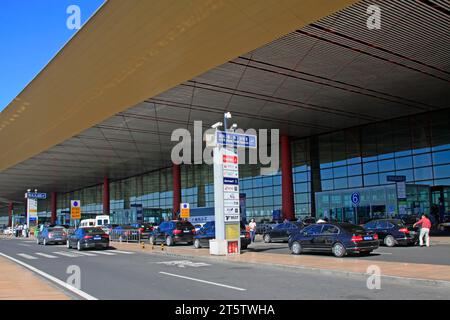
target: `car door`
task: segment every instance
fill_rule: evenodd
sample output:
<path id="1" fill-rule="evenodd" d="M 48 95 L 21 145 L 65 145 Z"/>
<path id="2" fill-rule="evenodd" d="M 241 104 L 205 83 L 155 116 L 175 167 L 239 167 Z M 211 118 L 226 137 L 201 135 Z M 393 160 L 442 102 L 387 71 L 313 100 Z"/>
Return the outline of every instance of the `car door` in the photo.
<path id="1" fill-rule="evenodd" d="M 283 238 L 283 233 L 284 235 L 286 228 L 286 224 L 284 223 L 278 224 L 275 228 L 270 231 L 270 233 L 272 240 L 277 241 L 282 240 Z"/>
<path id="2" fill-rule="evenodd" d="M 384 239 L 388 234 L 389 236 L 388 224 L 389 223 L 385 220 L 378 220 L 376 226 L 376 232 L 378 235 L 379 239 Z"/>
<path id="3" fill-rule="evenodd" d="M 283 231 L 281 240 L 286 241 L 288 241 L 290 235 L 293 231 L 297 229 L 296 225 L 292 223 L 286 223 L 284 228 Z"/>
<path id="4" fill-rule="evenodd" d="M 321 237 L 321 241 L 320 248 L 324 250 L 325 251 L 330 251 L 333 245 L 336 241 L 336 239 L 340 231 L 338 227 L 334 225 L 324 225 L 320 236 Z"/>
<path id="5" fill-rule="evenodd" d="M 318 246 L 318 237 L 321 233 L 322 227 L 323 226 L 319 224 L 315 224 L 309 226 L 302 231 L 302 237 L 301 244 L 303 248 L 311 250 L 315 250 Z"/>

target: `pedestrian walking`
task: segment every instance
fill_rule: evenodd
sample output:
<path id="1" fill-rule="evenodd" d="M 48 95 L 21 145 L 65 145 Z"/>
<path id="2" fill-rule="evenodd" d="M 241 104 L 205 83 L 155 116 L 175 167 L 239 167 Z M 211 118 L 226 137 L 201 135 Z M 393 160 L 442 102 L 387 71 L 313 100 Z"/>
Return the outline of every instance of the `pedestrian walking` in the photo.
<path id="1" fill-rule="evenodd" d="M 253 243 L 255 242 L 256 228 L 256 223 L 254 218 L 252 218 L 250 224 L 249 222 L 250 234 L 251 242 Z"/>
<path id="2" fill-rule="evenodd" d="M 422 248 L 423 246 L 423 239 L 425 236 L 425 242 L 427 247 L 431 246 L 430 245 L 430 238 L 429 233 L 432 225 L 431 222 L 426 214 L 423 214 L 421 219 L 414 224 L 413 227 L 416 227 L 416 225 L 420 225 L 421 227 L 419 237 L 419 244 Z"/>

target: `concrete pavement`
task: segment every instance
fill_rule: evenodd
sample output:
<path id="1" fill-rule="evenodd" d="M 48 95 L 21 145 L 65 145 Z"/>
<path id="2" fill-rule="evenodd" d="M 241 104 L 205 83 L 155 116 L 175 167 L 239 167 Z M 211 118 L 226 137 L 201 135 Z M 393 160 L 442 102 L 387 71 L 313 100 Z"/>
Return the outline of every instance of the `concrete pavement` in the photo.
<path id="1" fill-rule="evenodd" d="M 3 257 L 0 257 L 0 300 L 68 300 L 69 296 L 63 293 L 62 291 L 36 275 L 32 272 Z"/>
<path id="2" fill-rule="evenodd" d="M 367 275 L 359 278 L 345 277 L 337 273 L 323 274 L 317 273 L 307 268 L 279 268 L 268 265 L 234 261 L 229 259 L 208 259 L 204 250 L 200 250 L 205 256 L 190 257 L 171 254 L 149 254 L 148 247 L 143 250 L 135 244 L 121 245 L 112 244 L 118 249 L 103 251 L 82 251 L 70 250 L 61 245 L 41 246 L 29 240 L 16 240 L 0 240 L 0 252 L 47 273 L 64 282 L 70 277 L 69 268 L 80 268 L 80 289 L 85 293 L 97 299 L 168 299 L 175 300 L 220 299 L 253 300 L 269 299 L 448 299 L 450 295 L 450 288 L 412 283 L 407 285 L 383 280 L 380 289 L 369 290 L 367 286 Z M 184 248 L 176 247 L 172 249 L 180 250 Z M 245 253 L 242 257 L 251 257 Z"/>

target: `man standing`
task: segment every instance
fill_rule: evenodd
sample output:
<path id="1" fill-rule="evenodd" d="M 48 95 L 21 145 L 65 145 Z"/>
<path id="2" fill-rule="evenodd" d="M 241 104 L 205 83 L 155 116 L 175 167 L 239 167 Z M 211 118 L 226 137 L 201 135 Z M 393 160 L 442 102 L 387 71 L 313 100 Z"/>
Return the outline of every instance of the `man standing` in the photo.
<path id="1" fill-rule="evenodd" d="M 428 218 L 426 214 L 423 214 L 421 219 L 414 224 L 413 227 L 416 227 L 416 225 L 421 225 L 421 228 L 419 238 L 419 242 L 421 247 L 423 247 L 423 237 L 425 237 L 426 245 L 428 248 L 430 245 L 430 239 L 429 234 L 431 227 L 431 222 Z"/>
<path id="2" fill-rule="evenodd" d="M 252 218 L 250 224 L 249 222 L 250 234 L 251 242 L 253 243 L 255 242 L 256 228 L 256 224 L 255 219 Z"/>

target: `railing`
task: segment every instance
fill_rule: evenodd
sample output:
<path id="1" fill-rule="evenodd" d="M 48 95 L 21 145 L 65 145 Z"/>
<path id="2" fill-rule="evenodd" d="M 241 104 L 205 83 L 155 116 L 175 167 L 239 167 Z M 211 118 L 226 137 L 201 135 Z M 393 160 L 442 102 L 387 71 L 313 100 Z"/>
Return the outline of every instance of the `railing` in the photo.
<path id="1" fill-rule="evenodd" d="M 141 233 L 140 233 L 139 229 L 130 229 L 126 228 L 128 229 L 114 229 L 109 232 L 110 241 L 123 242 L 133 242 L 140 243 L 142 239 Z"/>

